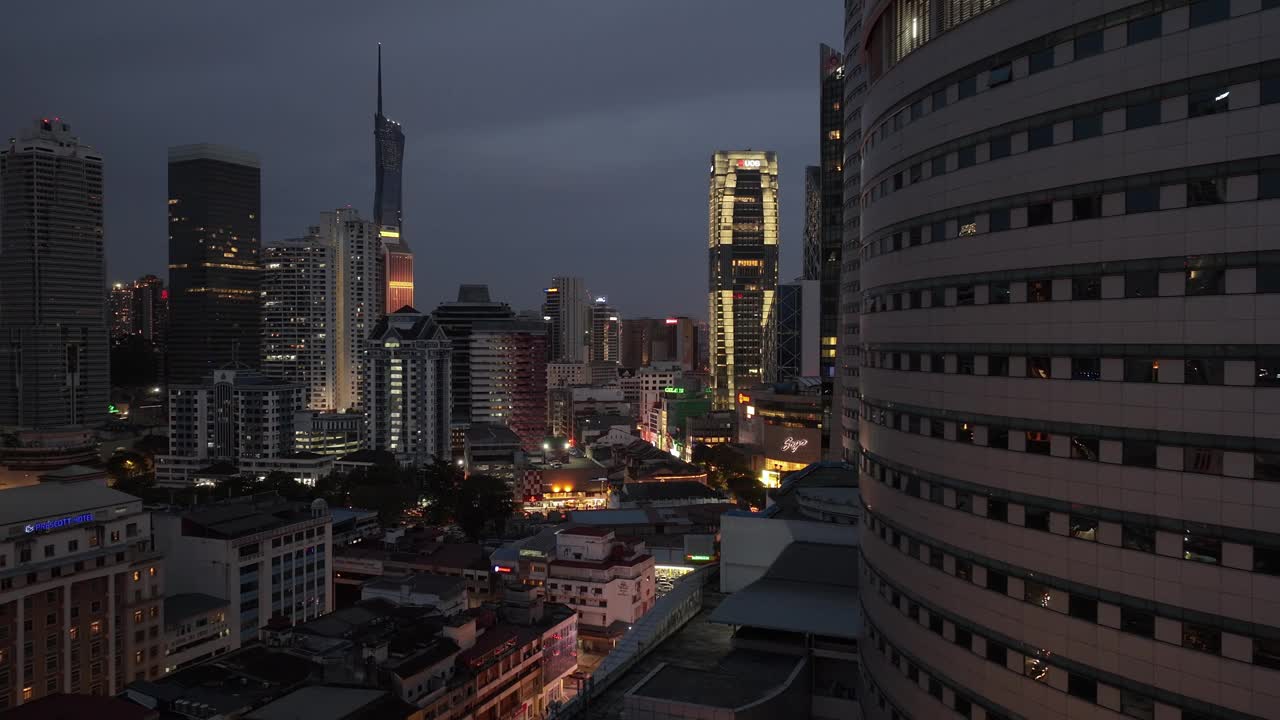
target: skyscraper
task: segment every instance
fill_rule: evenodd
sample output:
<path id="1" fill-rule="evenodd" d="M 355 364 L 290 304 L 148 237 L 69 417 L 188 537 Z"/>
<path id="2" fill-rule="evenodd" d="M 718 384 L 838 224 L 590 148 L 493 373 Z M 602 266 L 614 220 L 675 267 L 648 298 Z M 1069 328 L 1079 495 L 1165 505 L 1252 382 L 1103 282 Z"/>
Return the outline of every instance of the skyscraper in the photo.
<path id="1" fill-rule="evenodd" d="M 778 166 L 775 152 L 749 151 L 716 151 L 711 162 L 709 204 L 709 302 L 711 370 L 715 407 L 723 409 L 733 408 L 737 392 L 774 379 L 775 327 L 773 315 L 778 278 L 778 213 L 777 196 Z"/>
<path id="2" fill-rule="evenodd" d="M 368 441 L 371 448 L 392 453 L 401 464 L 424 464 L 436 459 L 449 459 L 451 449 L 450 417 L 451 399 L 450 379 L 451 352 L 449 339 L 429 315 L 403 309 L 385 316 L 375 325 L 368 339 L 365 372 L 364 408 L 368 424 Z"/>
<path id="3" fill-rule="evenodd" d="M 470 403 L 472 424 L 501 424 L 507 426 L 520 438 L 521 445 L 527 452 L 539 448 L 547 433 L 547 325 L 539 321 L 511 319 L 482 321 L 473 324 L 470 334 Z"/>
<path id="4" fill-rule="evenodd" d="M 698 329 L 695 321 L 687 317 L 669 317 L 665 318 L 649 318 L 623 319 L 620 337 L 620 360 L 623 367 L 638 368 L 658 363 L 679 363 L 686 374 L 700 371 Z"/>
<path id="5" fill-rule="evenodd" d="M 169 292 L 163 280 L 153 275 L 146 275 L 131 284 L 130 303 L 130 316 L 132 332 L 162 349 L 167 345 Z"/>
<path id="6" fill-rule="evenodd" d="M 1275 420 L 1280 403 L 1280 236 L 1280 142 L 1274 133 L 1280 113 L 1280 8 L 1274 3 L 1202 0 L 1185 5 L 1040 2 L 967 3 L 898 1 L 862 4 L 868 89 L 862 117 L 861 272 L 863 297 L 859 487 L 863 505 L 859 588 L 867 641 L 860 643 L 867 718 L 1274 718 L 1280 708 L 1280 437 Z"/>
<path id="7" fill-rule="evenodd" d="M 586 350 L 590 324 L 589 298 L 581 277 L 555 277 L 544 291 L 545 298 L 543 308 L 544 319 L 551 324 L 549 355 L 551 361 L 578 362 L 587 360 Z"/>
<path id="8" fill-rule="evenodd" d="M 445 332 L 452 345 L 452 423 L 459 428 L 464 428 L 472 422 L 471 388 L 472 378 L 471 355 L 472 346 L 470 341 L 473 325 L 477 322 L 512 319 L 516 315 L 507 303 L 491 301 L 487 285 L 460 285 L 456 301 L 441 303 L 432 314 L 433 321 Z"/>
<path id="9" fill-rule="evenodd" d="M 777 299 L 777 380 L 781 382 L 793 381 L 799 378 L 819 378 L 820 281 L 798 279 L 793 282 L 779 285 Z"/>
<path id="10" fill-rule="evenodd" d="M 366 341 L 372 328 L 386 312 L 383 277 L 384 269 L 384 251 L 378 236 L 376 224 L 362 218 L 356 209 L 342 208 L 321 213 L 319 233 L 325 244 L 334 248 L 335 264 L 333 275 L 335 304 L 333 337 L 335 349 L 335 382 L 334 409 L 341 411 L 362 407 Z"/>
<path id="11" fill-rule="evenodd" d="M 605 297 L 597 297 L 590 307 L 589 361 L 594 363 L 605 362 L 620 363 L 620 321 L 617 309 L 606 301 Z"/>
<path id="12" fill-rule="evenodd" d="M 108 332 L 104 302 L 106 288 L 103 249 L 103 157 L 72 134 L 68 123 L 59 118 L 41 119 L 0 153 L 0 424 L 34 428 L 97 424 L 106 418 L 108 398 Z"/>
<path id="13" fill-rule="evenodd" d="M 112 343 L 120 342 L 133 334 L 132 307 L 132 299 L 133 293 L 132 284 L 117 282 L 112 286 L 108 299 L 109 327 L 109 336 Z"/>
<path id="14" fill-rule="evenodd" d="M 170 382 L 200 382 L 216 369 L 233 362 L 257 369 L 261 361 L 260 164 L 255 154 L 217 145 L 197 144 L 168 149 L 170 310 L 170 348 L 168 360 Z"/>
<path id="15" fill-rule="evenodd" d="M 402 235 L 402 177 L 405 139 L 400 124 L 386 117 L 383 110 L 381 43 L 378 47 L 377 108 L 374 118 L 375 167 L 374 223 L 378 227 L 383 246 L 384 276 L 386 287 L 384 305 L 389 312 L 414 305 L 413 255 Z"/>
<path id="16" fill-rule="evenodd" d="M 337 353 L 336 341 L 337 307 L 335 272 L 336 248 L 321 237 L 319 226 L 312 226 L 305 237 L 269 243 L 263 250 L 263 346 L 262 373 L 273 380 L 301 384 L 305 389 L 304 407 L 315 410 L 335 409 Z"/>
<path id="17" fill-rule="evenodd" d="M 818 217 L 818 245 L 815 261 L 816 275 L 805 278 L 820 281 L 820 373 L 824 386 L 823 394 L 829 401 L 836 378 L 839 320 L 843 222 L 843 178 L 842 107 L 844 83 L 844 68 L 842 54 L 838 51 L 822 43 L 819 54 L 820 100 L 820 161 Z M 829 432 L 829 426 L 824 423 L 824 432 Z"/>
<path id="18" fill-rule="evenodd" d="M 862 252 L 860 228 L 861 176 L 861 109 L 867 86 L 861 55 L 862 3 L 857 0 L 846 0 L 844 22 L 845 60 L 841 110 L 843 125 L 841 136 L 842 150 L 842 215 L 839 308 L 839 345 L 837 355 L 837 381 L 832 393 L 831 432 L 840 434 L 830 440 L 831 455 L 852 463 L 861 455 L 857 437 L 860 390 L 859 367 L 861 360 L 860 331 L 861 292 L 860 269 Z"/>

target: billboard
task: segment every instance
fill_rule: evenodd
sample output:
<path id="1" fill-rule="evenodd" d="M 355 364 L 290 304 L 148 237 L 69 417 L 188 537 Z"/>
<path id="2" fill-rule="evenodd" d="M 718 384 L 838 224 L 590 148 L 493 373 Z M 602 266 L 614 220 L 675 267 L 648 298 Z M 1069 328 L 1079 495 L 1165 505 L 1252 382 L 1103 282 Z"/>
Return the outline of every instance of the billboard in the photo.
<path id="1" fill-rule="evenodd" d="M 765 450 L 766 466 L 772 461 L 807 464 L 819 461 L 822 455 L 821 430 L 817 428 L 778 427 L 765 423 L 763 429 L 763 445 Z"/>

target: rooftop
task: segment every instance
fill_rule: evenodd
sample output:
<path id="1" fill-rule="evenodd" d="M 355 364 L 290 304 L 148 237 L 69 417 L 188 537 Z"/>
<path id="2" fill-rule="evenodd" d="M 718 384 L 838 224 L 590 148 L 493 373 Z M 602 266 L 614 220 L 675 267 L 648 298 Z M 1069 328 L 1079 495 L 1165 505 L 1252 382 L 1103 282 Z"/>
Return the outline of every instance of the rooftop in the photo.
<path id="1" fill-rule="evenodd" d="M 304 717 L 310 720 L 345 720 L 383 699 L 387 693 L 383 690 L 360 688 L 316 686 L 308 686 L 296 690 L 245 715 L 246 720 L 297 720 Z"/>
<path id="2" fill-rule="evenodd" d="M 709 499 L 724 499 L 724 495 L 697 481 L 689 480 L 685 481 L 630 483 L 623 484 L 622 494 L 626 500 L 637 502 L 696 498 Z"/>
<path id="3" fill-rule="evenodd" d="M 396 578 L 381 578 L 364 583 L 365 588 L 377 590 L 400 592 L 407 587 L 410 592 L 420 594 L 431 594 L 443 597 L 464 592 L 466 588 L 466 581 L 463 577 L 441 575 L 426 573 L 417 573 L 409 576 Z"/>
<path id="4" fill-rule="evenodd" d="M 722 657 L 714 669 L 700 669 L 668 664 L 657 669 L 638 686 L 630 694 L 699 705 L 734 709 L 756 702 L 772 694 L 798 670 L 804 659 L 791 656 L 743 650 L 735 650 Z"/>
<path id="5" fill-rule="evenodd" d="M 711 616 L 713 622 L 767 629 L 853 639 L 861 635 L 863 624 L 857 590 L 858 548 L 853 545 L 836 545 L 805 542 L 794 542 L 787 546 L 761 578 L 725 598 Z"/>
<path id="6" fill-rule="evenodd" d="M 83 695 L 53 694 L 24 704 L 16 708 L 11 708 L 3 713 L 4 720 L 82 720 L 87 717 L 97 720 L 152 720 L 160 717 L 158 712 L 122 699 L 101 696 Z"/>
<path id="7" fill-rule="evenodd" d="M 60 483 L 40 483 L 33 485 L 5 489 L 0 504 L 0 525 L 5 525 L 55 516 L 66 516 L 84 513 L 92 510 L 141 501 L 137 498 L 114 489 L 91 483 L 64 484 Z"/>
<path id="8" fill-rule="evenodd" d="M 613 534 L 613 530 L 608 528 L 581 526 L 577 526 L 559 531 L 559 535 L 571 535 L 603 538 Z"/>
<path id="9" fill-rule="evenodd" d="M 193 508 L 182 513 L 184 534 L 188 536 L 230 539 L 267 531 L 313 519 L 309 503 L 288 501 L 275 494 L 264 493 L 256 495 L 234 498 Z"/>
<path id="10" fill-rule="evenodd" d="M 519 446 L 521 442 L 520 438 L 505 425 L 493 424 L 476 424 L 466 429 L 465 440 L 468 445 L 510 445 Z"/>

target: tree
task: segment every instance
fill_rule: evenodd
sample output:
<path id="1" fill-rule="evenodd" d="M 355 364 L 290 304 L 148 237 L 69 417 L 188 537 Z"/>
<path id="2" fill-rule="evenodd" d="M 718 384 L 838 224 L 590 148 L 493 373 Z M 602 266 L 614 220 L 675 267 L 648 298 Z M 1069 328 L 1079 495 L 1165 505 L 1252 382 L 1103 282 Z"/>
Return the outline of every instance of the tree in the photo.
<path id="1" fill-rule="evenodd" d="M 122 492 L 149 499 L 154 489 L 155 481 L 154 461 L 150 456 L 130 450 L 118 450 L 108 459 L 106 470 L 111 486 Z"/>
<path id="2" fill-rule="evenodd" d="M 457 523 L 468 538 L 474 540 L 479 538 L 487 523 L 493 521 L 497 535 L 502 535 L 507 521 L 514 511 L 515 507 L 511 490 L 503 479 L 481 474 L 474 474 L 464 480 L 454 495 L 454 516 Z"/>
<path id="3" fill-rule="evenodd" d="M 738 502 L 752 507 L 765 508 L 767 490 L 760 482 L 758 478 L 748 475 L 736 475 L 729 478 L 726 483 L 729 491 Z"/>
<path id="4" fill-rule="evenodd" d="M 261 481 L 255 491 L 260 492 L 274 492 L 283 497 L 290 500 L 301 500 L 311 498 L 314 494 L 311 488 L 296 481 L 285 472 L 277 470 L 270 473 Z"/>

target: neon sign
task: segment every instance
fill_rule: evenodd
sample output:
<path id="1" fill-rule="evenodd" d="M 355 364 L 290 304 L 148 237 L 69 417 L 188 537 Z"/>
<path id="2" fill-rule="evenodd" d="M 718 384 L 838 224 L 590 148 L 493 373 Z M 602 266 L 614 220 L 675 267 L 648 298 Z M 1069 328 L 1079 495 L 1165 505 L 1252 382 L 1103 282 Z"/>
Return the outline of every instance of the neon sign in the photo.
<path id="1" fill-rule="evenodd" d="M 678 324 L 678 319 L 674 318 L 669 318 L 665 319 L 665 324 L 669 325 L 673 325 Z"/>
<path id="2" fill-rule="evenodd" d="M 738 393 L 737 398 L 738 403 L 742 404 L 749 403 L 751 400 L 750 396 L 742 393 Z"/>
<path id="3" fill-rule="evenodd" d="M 668 386 L 663 388 L 663 392 L 668 393 L 681 394 L 685 393 L 685 388 L 681 387 Z"/>
<path id="4" fill-rule="evenodd" d="M 77 516 L 70 516 L 58 519 L 29 524 L 24 527 L 25 533 L 33 533 L 57 529 L 93 521 L 94 517 L 93 513 L 85 513 Z"/>
<path id="5" fill-rule="evenodd" d="M 739 159 L 736 163 L 737 168 L 750 169 L 760 169 L 762 161 L 759 159 Z"/>
<path id="6" fill-rule="evenodd" d="M 806 446 L 809 442 L 809 440 L 804 438 L 798 439 L 791 437 L 787 437 L 782 444 L 781 449 L 784 452 L 796 453 L 800 449 Z"/>

